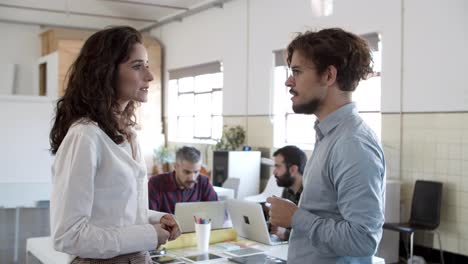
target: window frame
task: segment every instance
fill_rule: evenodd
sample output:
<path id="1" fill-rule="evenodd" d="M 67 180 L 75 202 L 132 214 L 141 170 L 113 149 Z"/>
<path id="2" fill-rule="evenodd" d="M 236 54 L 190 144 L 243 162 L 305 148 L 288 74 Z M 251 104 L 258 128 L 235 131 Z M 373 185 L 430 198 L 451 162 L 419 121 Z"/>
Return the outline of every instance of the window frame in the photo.
<path id="1" fill-rule="evenodd" d="M 222 128 L 223 122 L 222 115 L 224 76 L 221 62 L 206 63 L 208 64 L 197 65 L 169 71 L 170 78 L 169 78 L 168 119 L 168 137 L 170 141 L 177 142 L 200 143 L 215 144 L 220 138 L 222 134 Z M 200 114 L 196 111 L 196 95 L 211 94 L 210 114 Z M 208 74 L 221 74 L 219 83 L 211 83 L 204 89 L 196 91 L 196 78 Z M 192 114 L 182 113 L 178 112 L 179 106 L 179 98 L 184 95 L 193 95 L 193 105 Z M 196 122 L 197 118 L 210 118 L 209 136 L 197 136 Z M 179 130 L 181 118 L 191 118 L 192 122 L 191 128 L 192 130 L 191 137 L 180 136 Z M 186 78 L 193 78 L 193 86 L 191 90 L 185 91 L 181 91 L 180 80 Z M 218 103 L 222 109 L 214 111 L 212 107 Z M 214 102 L 215 98 L 220 98 L 220 102 Z M 215 126 L 217 121 L 219 124 L 217 129 Z M 220 130 L 215 133 L 213 132 L 215 129 Z M 218 93 L 222 96 L 213 96 Z M 173 92 L 174 88 L 178 89 Z"/>

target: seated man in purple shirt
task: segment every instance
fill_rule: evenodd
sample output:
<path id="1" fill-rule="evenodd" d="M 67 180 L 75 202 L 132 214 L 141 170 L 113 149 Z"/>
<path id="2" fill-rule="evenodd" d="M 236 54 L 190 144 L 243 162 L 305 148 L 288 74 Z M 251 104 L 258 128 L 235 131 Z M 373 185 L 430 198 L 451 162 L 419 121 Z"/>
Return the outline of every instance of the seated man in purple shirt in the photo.
<path id="1" fill-rule="evenodd" d="M 200 151 L 192 147 L 185 146 L 176 151 L 176 161 L 173 172 L 156 175 L 151 177 L 148 183 L 149 204 L 149 208 L 153 210 L 174 214 L 176 203 L 183 202 L 212 201 L 217 201 L 218 197 L 211 184 L 207 176 L 199 174 L 201 167 L 201 160 Z"/>

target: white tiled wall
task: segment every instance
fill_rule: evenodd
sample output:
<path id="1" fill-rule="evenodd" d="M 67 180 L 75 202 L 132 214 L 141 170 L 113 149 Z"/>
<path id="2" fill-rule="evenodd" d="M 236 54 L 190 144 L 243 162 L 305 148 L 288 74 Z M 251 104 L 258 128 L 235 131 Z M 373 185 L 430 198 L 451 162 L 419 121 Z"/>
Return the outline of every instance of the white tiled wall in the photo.
<path id="1" fill-rule="evenodd" d="M 468 113 L 425 113 L 423 114 L 405 114 L 401 116 L 402 131 L 401 174 L 402 188 L 401 192 L 402 214 L 402 221 L 408 220 L 414 183 L 418 179 L 423 179 L 443 182 L 443 196 L 441 216 L 441 224 L 439 229 L 441 233 L 444 250 L 468 256 Z M 384 115 L 383 122 L 383 143 L 396 148 L 399 145 L 393 136 L 395 126 L 399 126 L 400 115 Z M 430 235 L 416 234 L 415 243 L 430 247 L 438 248 L 437 238 Z"/>

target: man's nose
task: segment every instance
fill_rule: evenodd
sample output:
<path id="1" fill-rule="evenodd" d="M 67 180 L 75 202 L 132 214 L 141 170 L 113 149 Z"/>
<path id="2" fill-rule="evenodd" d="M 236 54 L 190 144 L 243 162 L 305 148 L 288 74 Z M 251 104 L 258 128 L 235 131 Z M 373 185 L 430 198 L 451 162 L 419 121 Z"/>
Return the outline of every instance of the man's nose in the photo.
<path id="1" fill-rule="evenodd" d="M 285 86 L 290 87 L 294 87 L 295 85 L 295 81 L 293 76 L 291 75 L 286 79 Z"/>

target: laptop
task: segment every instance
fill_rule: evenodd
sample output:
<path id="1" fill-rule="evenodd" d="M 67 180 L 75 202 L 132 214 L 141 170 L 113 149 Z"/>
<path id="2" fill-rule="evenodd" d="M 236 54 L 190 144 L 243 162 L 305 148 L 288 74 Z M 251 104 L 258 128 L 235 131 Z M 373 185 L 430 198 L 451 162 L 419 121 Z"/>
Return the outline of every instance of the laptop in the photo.
<path id="1" fill-rule="evenodd" d="M 227 206 L 233 226 L 237 230 L 238 235 L 247 239 L 270 245 L 276 245 L 288 243 L 288 241 L 284 241 L 280 239 L 275 235 L 269 233 L 261 205 L 258 203 L 242 200 L 231 200 L 226 201 Z"/>
<path id="2" fill-rule="evenodd" d="M 225 201 L 205 201 L 203 202 L 192 202 L 176 203 L 175 208 L 175 216 L 181 228 L 182 233 L 195 232 L 194 216 L 197 219 L 202 218 L 207 220 L 211 220 L 211 230 L 226 228 L 230 227 L 227 220 L 228 217 L 226 212 Z"/>

